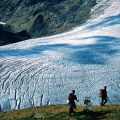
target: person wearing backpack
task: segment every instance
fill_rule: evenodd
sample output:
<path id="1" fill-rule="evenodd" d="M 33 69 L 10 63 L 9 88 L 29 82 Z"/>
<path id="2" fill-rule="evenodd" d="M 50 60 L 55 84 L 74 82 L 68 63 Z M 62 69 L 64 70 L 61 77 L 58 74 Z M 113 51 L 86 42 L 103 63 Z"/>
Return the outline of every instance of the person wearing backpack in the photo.
<path id="1" fill-rule="evenodd" d="M 103 90 L 102 88 L 100 91 L 101 102 L 101 106 L 104 106 L 107 102 L 108 101 L 107 90 L 106 91 L 107 87 L 105 85 Z"/>
<path id="2" fill-rule="evenodd" d="M 75 99 L 78 103 L 79 101 L 78 102 L 77 98 L 75 94 L 75 90 L 72 90 L 72 93 L 69 94 L 68 99 L 69 111 L 69 115 L 70 117 L 73 112 L 74 112 L 73 109 L 74 107 L 76 109 Z"/>

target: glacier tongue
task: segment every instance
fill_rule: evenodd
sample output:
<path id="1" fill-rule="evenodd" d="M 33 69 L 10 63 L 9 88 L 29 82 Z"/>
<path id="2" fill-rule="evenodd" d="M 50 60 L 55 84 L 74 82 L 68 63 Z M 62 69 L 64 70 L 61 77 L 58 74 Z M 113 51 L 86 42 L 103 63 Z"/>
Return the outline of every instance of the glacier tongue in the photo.
<path id="1" fill-rule="evenodd" d="M 94 105 L 100 105 L 99 89 L 106 85 L 107 87 L 109 100 L 108 104 L 113 103 L 120 103 L 120 99 L 119 95 L 120 91 L 120 85 L 119 81 L 120 77 L 120 33 L 120 0 L 111 0 L 111 6 L 109 3 L 108 8 L 105 8 L 103 13 L 94 19 L 90 20 L 83 25 L 65 33 L 53 36 L 34 39 L 29 40 L 13 44 L 0 47 L 0 110 L 5 111 L 13 109 L 19 109 L 43 105 L 58 104 L 66 104 L 67 95 L 74 89 L 76 90 L 76 94 L 81 102 L 77 103 L 83 105 L 83 101 L 86 96 L 90 96 L 91 100 Z"/>

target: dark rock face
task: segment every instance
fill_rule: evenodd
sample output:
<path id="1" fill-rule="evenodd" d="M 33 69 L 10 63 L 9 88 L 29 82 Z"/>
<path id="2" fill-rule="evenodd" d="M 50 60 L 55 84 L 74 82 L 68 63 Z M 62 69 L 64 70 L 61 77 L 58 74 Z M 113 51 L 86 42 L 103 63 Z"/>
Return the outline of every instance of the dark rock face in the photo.
<path id="1" fill-rule="evenodd" d="M 90 9 L 96 4 L 96 0 L 0 0 L 0 21 L 4 22 L 7 24 L 11 25 L 12 29 L 12 31 L 16 33 L 17 32 L 25 31 L 33 38 L 38 37 L 51 35 L 60 33 L 68 30 L 85 22 L 89 17 Z"/>
<path id="2" fill-rule="evenodd" d="M 14 43 L 25 40 L 30 38 L 30 37 L 26 30 L 20 31 L 22 32 L 13 33 L 11 30 L 9 25 L 0 25 L 0 46 L 12 43 Z"/>

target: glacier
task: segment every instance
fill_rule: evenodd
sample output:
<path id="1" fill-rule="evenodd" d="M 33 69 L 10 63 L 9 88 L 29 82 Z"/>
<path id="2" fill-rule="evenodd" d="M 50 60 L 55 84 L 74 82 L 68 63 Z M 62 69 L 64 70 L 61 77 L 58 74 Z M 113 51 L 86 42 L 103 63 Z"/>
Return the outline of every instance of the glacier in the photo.
<path id="1" fill-rule="evenodd" d="M 84 105 L 84 98 L 87 96 L 91 97 L 91 101 L 93 105 L 100 105 L 99 89 L 103 88 L 106 84 L 107 88 L 109 100 L 107 104 L 120 104 L 120 8 L 120 0 L 98 0 L 98 4 L 91 10 L 91 18 L 85 23 L 67 32 L 60 34 L 47 37 L 38 38 L 24 41 L 0 47 L 0 111 L 4 111 L 38 106 L 43 105 L 62 104 L 66 104 L 66 100 L 69 93 L 74 89 L 76 90 L 76 94 L 80 102 L 76 104 Z"/>

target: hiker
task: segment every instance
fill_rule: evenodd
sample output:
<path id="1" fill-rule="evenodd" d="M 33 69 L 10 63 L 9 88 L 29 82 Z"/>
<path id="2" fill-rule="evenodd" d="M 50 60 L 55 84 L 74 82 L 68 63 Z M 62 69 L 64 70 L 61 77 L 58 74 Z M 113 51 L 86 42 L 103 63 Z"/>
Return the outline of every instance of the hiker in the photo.
<path id="1" fill-rule="evenodd" d="M 103 90 L 102 88 L 101 94 L 100 92 L 101 96 L 101 106 L 104 106 L 106 104 L 108 100 L 107 91 L 106 92 L 107 87 L 105 85 Z"/>
<path id="2" fill-rule="evenodd" d="M 79 101 L 78 102 L 77 98 L 75 94 L 75 90 L 72 90 L 72 93 L 69 94 L 68 99 L 69 111 L 69 116 L 71 116 L 71 115 L 74 111 L 73 112 L 73 108 L 76 109 L 75 99 L 78 103 Z"/>
<path id="3" fill-rule="evenodd" d="M 1 105 L 0 106 L 0 112 L 2 112 L 3 111 Z"/>

